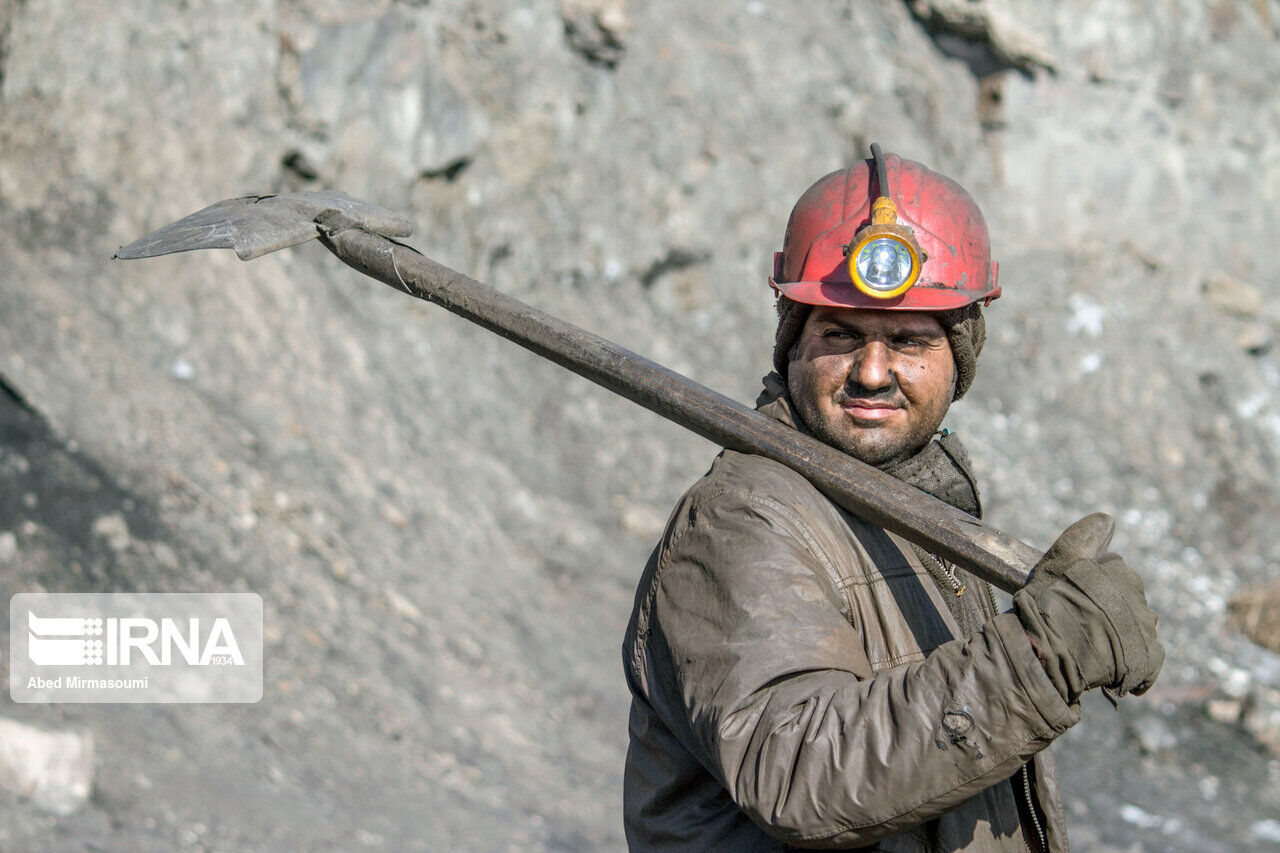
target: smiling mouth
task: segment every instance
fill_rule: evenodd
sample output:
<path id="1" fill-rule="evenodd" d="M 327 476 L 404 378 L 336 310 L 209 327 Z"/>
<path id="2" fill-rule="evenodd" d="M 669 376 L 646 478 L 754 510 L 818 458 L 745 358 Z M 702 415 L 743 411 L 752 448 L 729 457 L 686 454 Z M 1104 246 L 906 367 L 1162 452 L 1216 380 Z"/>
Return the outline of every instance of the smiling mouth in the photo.
<path id="1" fill-rule="evenodd" d="M 887 401 L 859 399 L 843 400 L 839 405 L 841 409 L 856 420 L 867 421 L 883 421 L 893 416 L 897 412 L 902 410 L 901 406 Z"/>

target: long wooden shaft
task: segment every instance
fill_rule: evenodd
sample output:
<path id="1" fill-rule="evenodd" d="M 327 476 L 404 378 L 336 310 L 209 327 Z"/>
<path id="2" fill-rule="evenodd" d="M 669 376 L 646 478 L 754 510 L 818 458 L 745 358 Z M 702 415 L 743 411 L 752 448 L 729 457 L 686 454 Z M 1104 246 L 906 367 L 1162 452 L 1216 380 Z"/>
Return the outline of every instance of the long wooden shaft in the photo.
<path id="1" fill-rule="evenodd" d="M 640 405 L 726 448 L 765 456 L 796 470 L 839 506 L 956 563 L 1009 593 L 1023 586 L 1040 551 L 875 468 L 611 342 L 543 312 L 423 256 L 412 249 L 373 233 L 331 222 L 322 227 L 321 241 L 344 263 L 399 290 L 441 306 Z"/>

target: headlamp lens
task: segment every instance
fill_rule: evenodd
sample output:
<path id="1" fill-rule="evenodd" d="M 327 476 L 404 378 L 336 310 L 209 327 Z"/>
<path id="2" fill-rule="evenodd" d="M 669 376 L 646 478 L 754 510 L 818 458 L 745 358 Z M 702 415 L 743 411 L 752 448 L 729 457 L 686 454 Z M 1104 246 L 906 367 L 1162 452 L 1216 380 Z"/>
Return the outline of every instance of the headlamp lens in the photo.
<path id="1" fill-rule="evenodd" d="M 870 241 L 859 251 L 856 261 L 857 270 L 863 282 L 874 290 L 887 292 L 897 289 L 908 279 L 912 271 L 912 255 L 899 241 L 886 237 L 881 237 Z"/>

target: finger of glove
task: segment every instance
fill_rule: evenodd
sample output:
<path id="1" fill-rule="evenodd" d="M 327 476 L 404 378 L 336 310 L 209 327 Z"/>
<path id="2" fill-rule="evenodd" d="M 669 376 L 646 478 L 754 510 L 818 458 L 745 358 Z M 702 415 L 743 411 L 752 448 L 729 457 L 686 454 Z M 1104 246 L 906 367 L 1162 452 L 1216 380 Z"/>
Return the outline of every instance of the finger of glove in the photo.
<path id="1" fill-rule="evenodd" d="M 1125 589 L 1127 593 L 1139 597 L 1145 602 L 1145 584 L 1140 575 L 1125 563 L 1123 559 L 1114 553 L 1105 553 L 1097 561 L 1102 570 L 1101 575 Z"/>
<path id="2" fill-rule="evenodd" d="M 1148 690 L 1156 680 L 1162 668 L 1165 657 L 1163 646 L 1153 637 L 1150 642 L 1142 649 L 1142 661 L 1134 661 L 1134 665 L 1128 666 L 1119 686 L 1121 693 L 1131 692 L 1140 695 Z"/>
<path id="3" fill-rule="evenodd" d="M 1110 626 L 1107 636 L 1117 654 L 1117 681 L 1109 686 L 1117 688 L 1122 695 L 1136 688 L 1154 676 L 1163 658 L 1156 634 L 1157 617 L 1146 605 L 1145 596 L 1137 589 L 1126 589 L 1124 584 L 1108 582 L 1114 578 L 1104 574 L 1101 566 L 1094 564 L 1095 583 L 1080 591 L 1096 606 L 1100 616 Z"/>
<path id="4" fill-rule="evenodd" d="M 1077 560 L 1068 567 L 1061 581 L 1052 585 L 1041 596 L 1041 606 L 1056 624 L 1065 621 L 1060 612 L 1067 607 L 1074 608 L 1079 618 L 1080 638 L 1089 644 L 1077 657 L 1093 687 L 1099 684 L 1117 689 L 1122 695 L 1150 685 L 1163 662 L 1163 652 L 1156 635 L 1158 616 L 1148 607 L 1141 578 L 1119 558 L 1113 555 L 1104 555 L 1100 562 L 1092 560 Z M 1111 680 L 1097 681 L 1109 672 Z"/>
<path id="5" fill-rule="evenodd" d="M 1164 649 L 1158 638 L 1158 616 L 1148 609 L 1136 615 L 1142 628 L 1142 649 L 1140 655 L 1129 654 L 1133 662 L 1121 686 L 1122 692 L 1132 692 L 1139 695 L 1146 692 L 1154 682 L 1162 667 L 1165 657 Z"/>
<path id="6" fill-rule="evenodd" d="M 1162 668 L 1165 657 L 1163 646 L 1157 641 L 1151 651 L 1151 657 L 1152 665 L 1148 674 L 1132 691 L 1133 694 L 1140 695 L 1146 693 L 1155 682 Z"/>
<path id="7" fill-rule="evenodd" d="M 1118 629 L 1131 623 L 1143 638 L 1151 642 L 1155 642 L 1158 617 L 1150 607 L 1145 594 L 1145 586 L 1140 576 L 1115 554 L 1105 554 L 1099 562 L 1079 561 L 1068 568 L 1065 576 L 1066 582 L 1076 586 L 1103 611 Z"/>
<path id="8" fill-rule="evenodd" d="M 1104 513 L 1094 513 L 1076 522 L 1067 528 L 1034 566 L 1028 586 L 1042 587 L 1052 577 L 1060 576 L 1067 567 L 1081 559 L 1094 560 L 1102 553 L 1110 543 L 1115 531 L 1115 519 Z"/>
<path id="9" fill-rule="evenodd" d="M 1084 592 L 1068 583 L 1061 583 L 1053 586 L 1037 601 L 1044 623 L 1067 647 L 1078 665 L 1086 687 L 1115 686 L 1122 682 L 1126 673 L 1124 651 L 1119 634 L 1108 615 Z"/>

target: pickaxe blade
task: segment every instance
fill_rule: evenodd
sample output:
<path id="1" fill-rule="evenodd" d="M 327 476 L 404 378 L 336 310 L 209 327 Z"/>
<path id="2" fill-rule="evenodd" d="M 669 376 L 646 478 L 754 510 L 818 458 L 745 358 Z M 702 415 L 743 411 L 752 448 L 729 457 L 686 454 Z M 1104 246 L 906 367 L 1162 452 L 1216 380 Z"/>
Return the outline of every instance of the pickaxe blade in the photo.
<path id="1" fill-rule="evenodd" d="M 326 190 L 249 196 L 221 201 L 159 229 L 119 249 L 113 257 L 121 259 L 136 259 L 207 248 L 233 248 L 240 259 L 246 261 L 277 250 L 297 245 L 317 237 L 316 217 L 334 209 L 363 230 L 391 238 L 408 237 L 412 232 L 412 223 L 380 206 L 356 199 L 342 192 Z"/>

